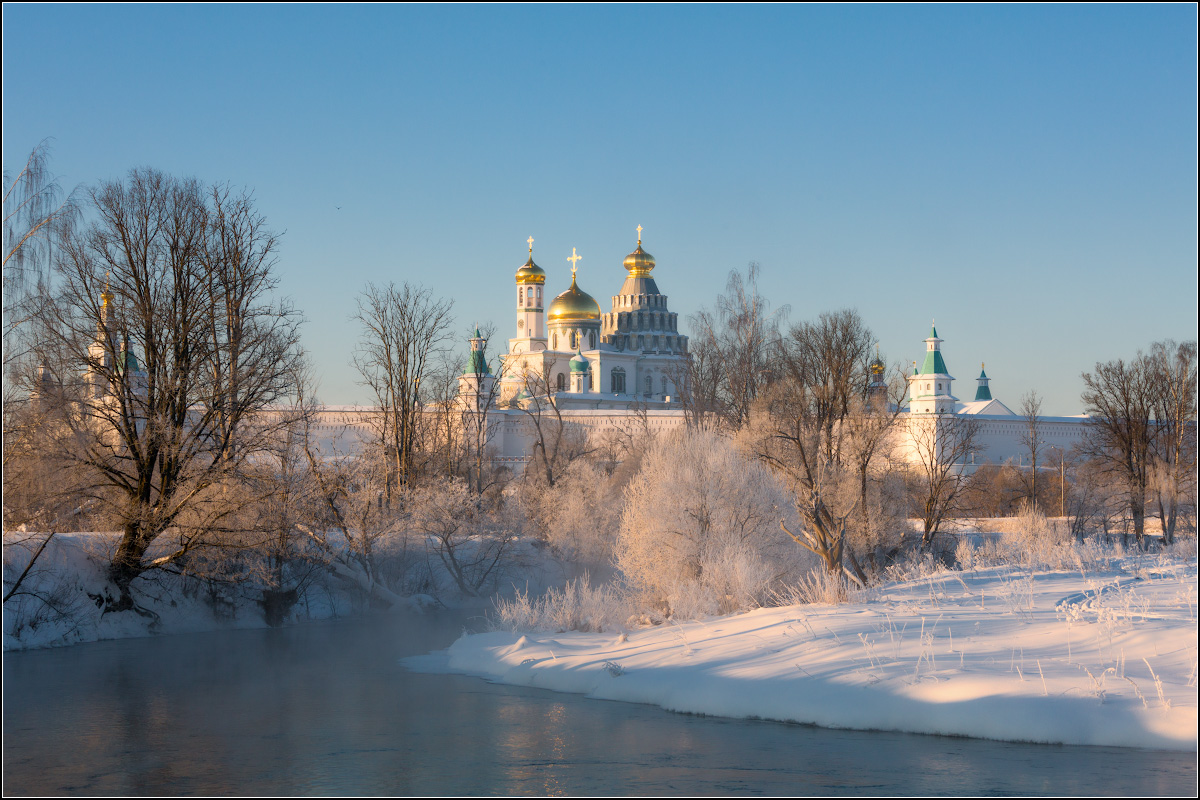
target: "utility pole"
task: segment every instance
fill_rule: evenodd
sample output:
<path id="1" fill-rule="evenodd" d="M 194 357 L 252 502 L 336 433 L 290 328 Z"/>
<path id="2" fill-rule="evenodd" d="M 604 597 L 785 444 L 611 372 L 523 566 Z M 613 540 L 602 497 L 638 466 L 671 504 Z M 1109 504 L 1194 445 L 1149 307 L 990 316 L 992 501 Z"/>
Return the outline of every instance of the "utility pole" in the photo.
<path id="1" fill-rule="evenodd" d="M 1060 453 L 1060 517 L 1065 518 L 1065 450 Z"/>

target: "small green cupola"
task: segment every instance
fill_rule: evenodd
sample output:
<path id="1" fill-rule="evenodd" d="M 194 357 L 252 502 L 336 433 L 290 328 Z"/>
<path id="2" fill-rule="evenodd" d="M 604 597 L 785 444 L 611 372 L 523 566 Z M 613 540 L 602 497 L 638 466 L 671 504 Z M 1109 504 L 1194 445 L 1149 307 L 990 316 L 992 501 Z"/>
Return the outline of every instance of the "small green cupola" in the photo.
<path id="1" fill-rule="evenodd" d="M 577 349 L 576 355 L 569 361 L 570 377 L 570 391 L 574 393 L 581 393 L 589 391 L 589 374 L 590 364 L 587 358 L 582 355 L 581 351 Z"/>
<path id="2" fill-rule="evenodd" d="M 978 386 L 975 397 L 975 401 L 989 401 L 993 399 L 989 386 L 989 379 L 984 369 L 984 364 L 981 362 L 981 372 L 978 381 Z"/>
<path id="3" fill-rule="evenodd" d="M 940 345 L 943 340 L 939 338 L 934 324 L 931 328 L 930 336 L 926 339 L 927 351 L 921 370 L 921 374 L 949 374 L 940 350 Z"/>
<path id="4" fill-rule="evenodd" d="M 581 351 L 578 349 L 576 355 L 569 362 L 569 368 L 572 373 L 585 372 L 589 369 L 589 363 L 587 359 L 583 357 Z"/>

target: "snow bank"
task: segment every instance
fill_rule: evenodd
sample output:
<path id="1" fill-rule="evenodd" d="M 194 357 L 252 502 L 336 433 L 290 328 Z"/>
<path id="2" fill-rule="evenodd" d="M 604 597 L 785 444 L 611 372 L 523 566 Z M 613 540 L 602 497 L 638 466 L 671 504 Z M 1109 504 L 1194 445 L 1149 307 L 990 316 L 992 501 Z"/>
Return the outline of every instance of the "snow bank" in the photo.
<path id="1" fill-rule="evenodd" d="M 500 682 L 589 695 L 596 698 L 653 704 L 673 711 L 808 723 L 827 727 L 953 735 L 1025 742 L 1120 746 L 1191 751 L 1197 748 L 1196 561 L 1172 564 L 1142 556 L 1106 574 L 1019 571 L 1009 567 L 939 574 L 882 587 L 871 601 L 839 606 L 789 606 L 677 625 L 669 624 L 622 634 L 525 634 L 501 632 L 465 636 L 443 652 L 405 661 L 412 670 L 466 672 Z"/>
<path id="2" fill-rule="evenodd" d="M 246 628 L 268 627 L 258 601 L 262 587 L 249 582 L 210 583 L 165 572 L 148 572 L 134 583 L 134 598 L 147 615 L 131 611 L 104 614 L 96 600 L 110 590 L 105 572 L 118 540 L 118 534 L 98 532 L 56 533 L 22 583 L 19 591 L 4 605 L 4 650 L 38 649 L 104 640 Z M 310 583 L 286 619 L 287 623 L 338 618 L 362 613 L 362 601 L 342 582 L 323 580 Z M 45 534 L 4 533 L 5 591 L 23 571 Z M 438 601 L 426 595 L 417 594 L 399 599 L 396 611 L 417 611 Z"/>

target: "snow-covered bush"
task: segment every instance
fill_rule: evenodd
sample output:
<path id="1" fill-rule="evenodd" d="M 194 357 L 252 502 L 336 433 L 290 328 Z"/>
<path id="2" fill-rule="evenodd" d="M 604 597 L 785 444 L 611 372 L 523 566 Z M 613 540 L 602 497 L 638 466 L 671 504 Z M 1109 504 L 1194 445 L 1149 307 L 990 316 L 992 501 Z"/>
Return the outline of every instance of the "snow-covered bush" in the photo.
<path id="1" fill-rule="evenodd" d="M 627 488 L 616 545 L 616 563 L 642 601 L 671 617 L 723 613 L 762 604 L 770 588 L 796 579 L 814 565 L 814 559 L 780 529 L 780 520 L 797 526 L 792 500 L 776 476 L 758 462 L 741 456 L 730 441 L 714 432 L 680 432 L 654 442 L 640 470 Z"/>
<path id="2" fill-rule="evenodd" d="M 552 488 L 539 481 L 523 482 L 521 497 L 527 513 L 536 525 L 542 537 L 563 560 L 595 567 L 611 564 L 621 509 L 621 489 L 619 481 L 594 462 L 586 459 L 577 459 L 563 471 Z"/>
<path id="3" fill-rule="evenodd" d="M 592 586 L 586 573 L 580 578 L 567 582 L 562 589 L 551 588 L 541 597 L 530 597 L 528 591 L 518 591 L 512 599 L 496 598 L 494 602 L 494 613 L 488 617 L 491 629 L 516 631 L 525 630 L 601 632 L 621 628 L 634 611 L 628 594 L 611 585 Z"/>
<path id="4" fill-rule="evenodd" d="M 836 575 L 823 568 L 811 570 L 808 575 L 802 576 L 795 582 L 769 591 L 768 604 L 774 606 L 781 606 L 805 604 L 817 604 L 832 605 L 851 602 L 865 602 L 871 595 L 871 590 L 861 588 L 847 580 L 844 575 Z"/>

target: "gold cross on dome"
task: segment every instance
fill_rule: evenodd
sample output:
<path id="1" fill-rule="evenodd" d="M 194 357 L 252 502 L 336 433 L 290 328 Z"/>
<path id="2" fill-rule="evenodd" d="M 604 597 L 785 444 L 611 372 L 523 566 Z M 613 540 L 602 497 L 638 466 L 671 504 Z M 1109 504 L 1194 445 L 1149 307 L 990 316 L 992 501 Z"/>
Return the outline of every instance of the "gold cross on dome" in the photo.
<path id="1" fill-rule="evenodd" d="M 527 241 L 529 246 L 529 251 L 531 255 L 532 252 L 532 247 L 534 240 L 535 239 L 531 236 L 530 236 Z"/>
<path id="2" fill-rule="evenodd" d="M 640 246 L 641 242 L 641 235 L 643 228 L 640 224 L 637 226 L 638 236 L 638 243 Z"/>
<path id="3" fill-rule="evenodd" d="M 572 262 L 572 274 L 574 279 L 577 267 L 576 262 L 582 258 L 582 257 L 577 254 L 575 246 L 572 249 L 572 256 L 567 259 L 568 261 Z"/>

